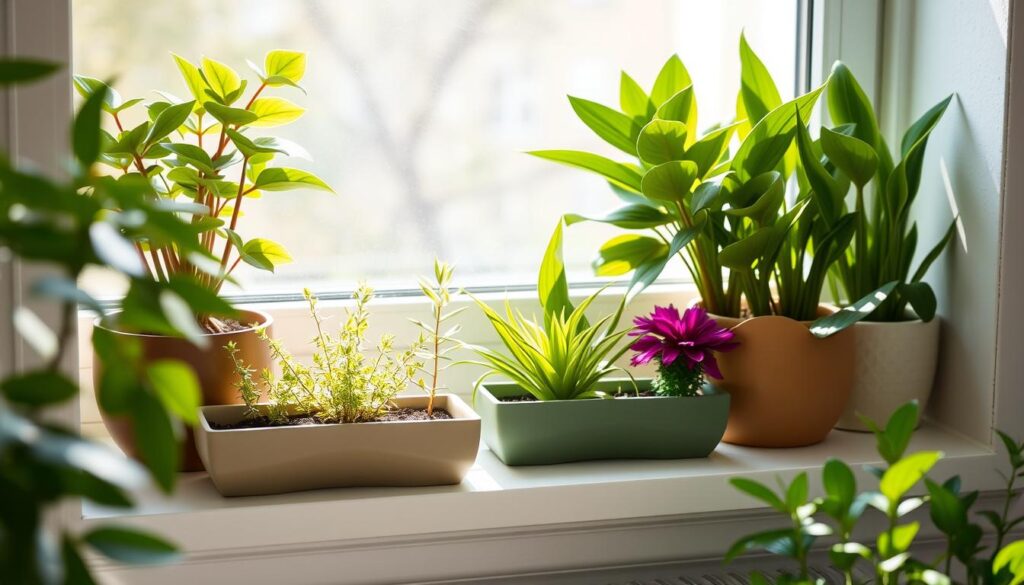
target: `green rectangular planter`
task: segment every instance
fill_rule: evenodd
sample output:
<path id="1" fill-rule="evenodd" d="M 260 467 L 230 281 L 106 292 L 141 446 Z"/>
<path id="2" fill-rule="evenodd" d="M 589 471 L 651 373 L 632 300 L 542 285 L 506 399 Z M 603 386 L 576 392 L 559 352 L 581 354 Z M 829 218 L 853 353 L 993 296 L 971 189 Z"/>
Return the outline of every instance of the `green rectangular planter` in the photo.
<path id="1" fill-rule="evenodd" d="M 504 402 L 499 399 L 527 394 L 514 383 L 485 383 L 480 387 L 474 406 L 482 420 L 484 440 L 490 449 L 507 465 L 540 465 L 604 459 L 677 459 L 706 457 L 716 448 L 724 433 L 729 411 L 729 395 L 706 384 L 703 396 L 689 397 L 640 397 L 547 401 Z M 629 380 L 605 380 L 597 388 L 611 393 L 620 388 L 633 390 Z M 651 380 L 636 380 L 641 391 L 650 389 Z"/>

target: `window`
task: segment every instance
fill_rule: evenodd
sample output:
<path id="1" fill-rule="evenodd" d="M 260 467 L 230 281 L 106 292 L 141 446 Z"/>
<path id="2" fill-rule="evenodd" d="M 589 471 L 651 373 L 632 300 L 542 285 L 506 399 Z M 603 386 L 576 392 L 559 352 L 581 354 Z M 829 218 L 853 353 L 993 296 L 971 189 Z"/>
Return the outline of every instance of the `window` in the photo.
<path id="1" fill-rule="evenodd" d="M 458 264 L 460 285 L 529 285 L 535 281 L 535 269 L 557 217 L 569 211 L 599 214 L 615 206 L 617 201 L 600 179 L 521 154 L 527 149 L 576 148 L 614 153 L 578 121 L 564 98 L 566 93 L 617 105 L 620 68 L 648 87 L 666 57 L 678 52 L 693 75 L 703 126 L 733 118 L 739 81 L 738 36 L 743 29 L 785 94 L 792 95 L 798 75 L 798 0 L 708 2 L 691 0 L 449 0 L 413 2 L 398 0 L 295 1 L 169 0 L 129 3 L 111 0 L 73 0 L 74 72 L 111 80 L 124 98 L 152 97 L 154 88 L 187 95 L 168 49 L 195 61 L 204 54 L 246 72 L 245 59 L 260 60 L 267 50 L 284 47 L 309 53 L 305 85 L 309 95 L 287 96 L 308 109 L 302 118 L 279 133 L 307 148 L 315 162 L 302 164 L 332 184 L 339 195 L 297 191 L 269 193 L 247 209 L 241 228 L 244 237 L 263 236 L 282 242 L 296 260 L 273 275 L 246 268 L 236 272 L 246 293 L 349 290 L 362 278 L 381 288 L 408 288 L 416 275 L 428 271 L 435 255 Z M 574 282 L 594 280 L 588 264 L 597 247 L 617 230 L 587 224 L 571 227 L 566 259 Z M 105 297 L 117 294 L 119 285 L 103 274 L 89 276 L 87 286 Z M 665 277 L 684 277 L 684 267 L 673 262 Z"/>

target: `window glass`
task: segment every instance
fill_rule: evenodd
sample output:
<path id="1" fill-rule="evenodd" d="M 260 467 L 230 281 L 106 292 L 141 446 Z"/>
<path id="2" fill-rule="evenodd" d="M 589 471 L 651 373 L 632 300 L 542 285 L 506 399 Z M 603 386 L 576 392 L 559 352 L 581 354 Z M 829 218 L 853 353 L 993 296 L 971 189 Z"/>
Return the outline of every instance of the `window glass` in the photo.
<path id="1" fill-rule="evenodd" d="M 555 221 L 567 211 L 598 215 L 618 205 L 602 179 L 523 154 L 530 149 L 575 148 L 622 158 L 578 121 L 564 96 L 570 94 L 616 106 L 621 68 L 648 89 L 664 60 L 678 52 L 693 76 L 703 126 L 733 118 L 739 82 L 738 39 L 742 29 L 773 74 L 784 98 L 792 95 L 797 63 L 797 0 L 247 0 L 149 0 L 145 2 L 73 0 L 75 72 L 114 81 L 123 97 L 155 98 L 154 89 L 188 95 L 170 55 L 172 51 L 196 62 L 205 54 L 247 74 L 246 58 L 260 64 L 266 51 L 280 47 L 309 53 L 303 94 L 293 91 L 276 92 L 307 108 L 299 121 L 272 132 L 306 147 L 315 160 L 295 165 L 316 172 L 337 190 L 336 196 L 314 191 L 275 192 L 247 203 L 239 230 L 245 238 L 260 236 L 281 242 L 296 260 L 271 274 L 244 267 L 235 274 L 246 292 L 296 292 L 306 285 L 318 291 L 349 289 L 362 278 L 381 288 L 409 287 L 416 275 L 428 271 L 435 255 L 457 264 L 461 285 L 530 284 Z M 588 264 L 599 245 L 618 230 L 586 223 L 569 228 L 565 250 L 571 281 L 594 280 Z M 119 284 L 103 274 L 91 274 L 85 286 L 105 296 L 117 294 Z M 665 276 L 683 278 L 686 271 L 674 262 Z"/>

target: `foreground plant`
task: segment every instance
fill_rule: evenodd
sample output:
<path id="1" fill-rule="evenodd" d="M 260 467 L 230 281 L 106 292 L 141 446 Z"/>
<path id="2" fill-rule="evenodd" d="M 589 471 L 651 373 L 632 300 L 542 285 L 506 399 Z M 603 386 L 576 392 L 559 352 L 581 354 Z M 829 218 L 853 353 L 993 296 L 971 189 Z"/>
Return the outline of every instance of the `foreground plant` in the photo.
<path id="1" fill-rule="evenodd" d="M 560 221 L 549 243 L 539 274 L 538 289 L 545 322 L 540 324 L 516 310 L 506 300 L 504 317 L 479 299 L 475 300 L 495 330 L 508 353 L 477 346 L 470 347 L 484 360 L 472 362 L 489 370 L 475 382 L 473 395 L 486 379 L 498 375 L 509 378 L 537 400 L 564 400 L 603 397 L 604 393 L 596 389 L 598 383 L 616 371 L 626 372 L 613 364 L 628 350 L 628 344 L 622 343 L 629 330 L 615 331 L 625 305 L 625 297 L 614 314 L 603 317 L 593 324 L 589 323 L 585 313 L 601 291 L 596 292 L 574 307 L 570 301 L 562 256 L 562 226 Z"/>
<path id="2" fill-rule="evenodd" d="M 435 259 L 434 272 L 435 280 L 433 284 L 421 279 L 419 283 L 421 289 L 432 305 L 432 320 L 430 324 L 419 320 L 412 320 L 423 332 L 427 339 L 427 350 L 419 356 L 428 361 L 429 366 L 422 369 L 423 373 L 429 377 L 429 382 L 422 378 L 417 379 L 416 383 L 429 397 L 427 409 L 428 417 L 432 417 L 436 393 L 443 388 L 440 383 L 440 376 L 451 364 L 451 358 L 449 354 L 461 345 L 455 337 L 462 327 L 458 324 L 443 330 L 446 323 L 465 310 L 465 307 L 447 312 L 452 297 L 451 284 L 454 268 L 448 264 Z"/>
<path id="3" fill-rule="evenodd" d="M 721 379 L 714 352 L 724 352 L 735 348 L 738 344 L 732 341 L 734 335 L 730 330 L 719 327 L 716 321 L 710 318 L 705 310 L 699 307 L 687 308 L 681 317 L 677 309 L 671 305 L 667 307 L 656 307 L 650 317 L 635 317 L 634 322 L 635 327 L 628 335 L 638 337 L 629 348 L 637 353 L 631 359 L 631 365 L 638 366 L 657 361 L 659 374 L 651 386 L 658 395 L 671 396 L 694 396 L 700 393 L 704 383 L 704 375 Z"/>
<path id="4" fill-rule="evenodd" d="M 392 400 L 412 383 L 415 375 L 424 365 L 418 356 L 426 342 L 422 335 L 411 347 L 402 351 L 395 351 L 393 334 L 383 335 L 375 347 L 373 355 L 367 355 L 365 348 L 369 316 L 368 305 L 373 298 L 373 289 L 362 283 L 354 294 L 355 306 L 345 311 L 345 318 L 336 336 L 324 330 L 322 317 L 317 309 L 317 299 L 308 289 L 304 292 L 317 333 L 312 342 L 316 349 L 310 366 L 300 363 L 285 349 L 280 341 L 269 339 L 264 332 L 261 337 L 269 344 L 274 358 L 279 362 L 282 373 L 278 378 L 268 371 L 258 373 L 268 391 L 268 402 L 264 405 L 257 404 L 260 393 L 252 372 L 246 365 L 235 359 L 235 367 L 241 378 L 239 389 L 250 419 L 265 416 L 271 425 L 286 424 L 293 419 L 312 417 L 319 423 L 357 423 L 377 420 L 392 407 Z M 225 349 L 235 358 L 235 348 L 229 346 Z"/>
<path id="5" fill-rule="evenodd" d="M 869 568 L 878 584 L 921 583 L 944 585 L 952 583 L 953 563 L 961 564 L 969 585 L 991 584 L 1004 585 L 1024 582 L 1024 540 L 1003 546 L 1008 530 L 1024 521 L 1024 517 L 1010 517 L 1010 505 L 1021 493 L 1014 483 L 1024 465 L 1024 445 L 1001 433 L 1011 464 L 1003 510 L 980 512 L 997 530 L 993 547 L 986 547 L 982 528 L 970 520 L 970 511 L 979 493 L 961 493 L 958 475 L 938 484 L 927 475 L 943 455 L 936 450 L 905 454 L 918 420 L 918 404 L 910 402 L 896 411 L 883 429 L 865 420 L 876 436 L 879 454 L 887 464 L 884 468 L 866 467 L 878 480 L 877 489 L 858 492 L 853 470 L 839 459 L 828 459 L 821 473 L 825 496 L 809 500 L 807 473 L 801 473 L 777 495 L 770 487 L 744 477 L 730 480 L 736 488 L 756 498 L 787 518 L 787 527 L 746 536 L 737 541 L 726 554 L 727 561 L 747 551 L 762 550 L 794 559 L 798 572 L 784 574 L 781 583 L 814 583 L 808 565 L 808 554 L 819 537 L 831 536 L 834 540 L 829 549 L 830 562 L 844 574 L 847 585 L 861 582 L 855 571 L 858 566 Z M 911 550 L 921 525 L 905 517 L 923 505 L 929 505 L 929 518 L 946 537 L 946 551 L 937 559 L 921 559 Z M 873 539 L 865 540 L 863 530 L 855 530 L 864 514 L 873 510 L 884 518 L 884 528 Z M 922 482 L 926 485 L 927 497 L 908 495 Z M 752 583 L 768 583 L 764 576 L 755 572 Z"/>
<path id="6" fill-rule="evenodd" d="M 225 64 L 204 57 L 199 67 L 177 55 L 173 55 L 192 99 L 187 102 L 167 92 L 157 92 L 161 98 L 144 105 L 146 114 L 132 124 L 126 118 L 144 101 L 139 98 L 124 100 L 101 80 L 75 75 L 74 86 L 85 98 L 101 92 L 104 96 L 102 108 L 112 119 L 117 135 L 103 133 L 102 162 L 120 172 L 122 177 L 135 177 L 150 183 L 162 204 L 185 217 L 198 231 L 193 245 L 186 246 L 163 237 L 137 237 L 133 244 L 146 274 L 158 282 L 168 282 L 178 276 L 189 276 L 217 293 L 241 262 L 269 272 L 292 259 L 280 244 L 261 237 L 244 238 L 238 227 L 244 201 L 268 192 L 298 189 L 333 190 L 311 172 L 293 168 L 267 166 L 278 155 L 310 158 L 304 149 L 288 141 L 270 136 L 254 136 L 251 129 L 284 125 L 300 117 L 305 110 L 285 98 L 265 96 L 266 90 L 286 86 L 298 88 L 306 69 L 305 53 L 277 50 L 267 53 L 263 70 L 251 64 L 260 83 L 246 96 L 248 82 Z M 203 314 L 199 320 L 209 334 L 226 330 L 227 325 L 215 316 Z"/>

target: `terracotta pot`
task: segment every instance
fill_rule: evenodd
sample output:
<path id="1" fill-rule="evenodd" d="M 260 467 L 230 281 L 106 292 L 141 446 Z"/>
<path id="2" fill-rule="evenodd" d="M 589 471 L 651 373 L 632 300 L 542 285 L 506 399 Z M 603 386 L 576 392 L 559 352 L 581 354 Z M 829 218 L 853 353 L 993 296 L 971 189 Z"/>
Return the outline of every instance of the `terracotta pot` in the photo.
<path id="1" fill-rule="evenodd" d="M 440 394 L 435 397 L 435 405 L 448 411 L 453 418 L 449 419 L 343 424 L 316 424 L 262 428 L 214 429 L 210 423 L 233 424 L 243 420 L 244 406 L 206 406 L 200 410 L 200 423 L 196 429 L 199 452 L 218 491 L 225 496 L 262 495 L 322 488 L 363 486 L 422 486 L 458 484 L 473 465 L 478 454 L 481 427 L 479 416 L 456 395 Z M 427 396 L 398 397 L 394 401 L 397 407 L 426 408 Z"/>
<path id="2" fill-rule="evenodd" d="M 809 332 L 809 323 L 778 316 L 762 316 L 743 320 L 712 316 L 722 325 L 732 329 L 740 345 L 732 351 L 718 354 L 717 360 L 724 379 L 713 383 L 731 394 L 731 405 L 728 423 L 723 440 L 729 443 L 759 447 L 794 447 L 810 445 L 823 441 L 836 423 L 846 406 L 852 388 L 854 365 L 854 332 L 850 329 L 820 340 Z M 819 314 L 830 314 L 832 310 L 821 306 Z"/>
<path id="3" fill-rule="evenodd" d="M 936 318 L 929 322 L 918 320 L 895 322 L 872 322 L 862 321 L 852 326 L 855 333 L 855 366 L 851 399 L 835 427 L 840 429 L 858 431 L 870 430 L 859 420 L 858 413 L 877 423 L 883 425 L 898 407 L 912 400 L 917 400 L 923 412 L 927 404 L 933 385 L 939 347 L 940 321 Z"/>
<path id="4" fill-rule="evenodd" d="M 183 339 L 156 335 L 129 333 L 108 329 L 113 335 L 138 339 L 142 344 L 144 360 L 174 359 L 187 363 L 197 375 L 201 388 L 203 405 L 240 404 L 241 400 L 237 386 L 239 380 L 230 357 L 223 347 L 232 341 L 238 346 L 238 358 L 259 373 L 265 368 L 272 369 L 274 363 L 268 347 L 257 335 L 256 330 L 263 327 L 271 335 L 272 318 L 267 313 L 251 310 L 240 310 L 240 322 L 257 324 L 252 327 L 238 331 L 208 335 L 210 342 L 205 348 L 200 348 Z M 138 456 L 131 421 L 125 416 L 108 414 L 100 405 L 100 412 L 104 423 L 118 447 L 127 455 L 134 458 Z M 188 429 L 182 448 L 181 471 L 200 471 L 204 469 L 196 449 L 192 430 Z M 101 362 L 94 353 L 94 387 L 98 389 L 103 371 Z M 96 327 L 101 327 L 97 319 Z"/>

